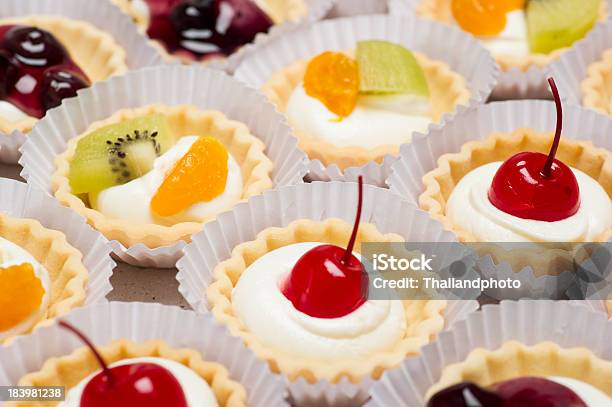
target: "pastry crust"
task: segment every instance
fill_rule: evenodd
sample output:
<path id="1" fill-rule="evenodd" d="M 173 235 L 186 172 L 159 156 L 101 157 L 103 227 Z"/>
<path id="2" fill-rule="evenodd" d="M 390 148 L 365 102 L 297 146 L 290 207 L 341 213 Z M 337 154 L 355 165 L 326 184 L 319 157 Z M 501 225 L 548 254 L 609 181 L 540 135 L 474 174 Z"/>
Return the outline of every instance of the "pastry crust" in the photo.
<path id="1" fill-rule="evenodd" d="M 219 363 L 205 361 L 199 352 L 189 349 L 177 349 L 160 340 L 152 340 L 141 343 L 121 339 L 113 341 L 109 345 L 97 348 L 104 359 L 109 364 L 125 359 L 141 357 L 159 357 L 175 361 L 184 365 L 192 370 L 201 377 L 209 384 L 221 407 L 239 407 L 246 406 L 246 389 L 241 384 L 230 379 L 227 369 Z M 39 371 L 24 376 L 19 381 L 19 386 L 65 386 L 67 392 L 85 378 L 100 369 L 99 365 L 89 348 L 84 347 L 76 350 L 69 355 L 47 360 Z M 15 403 L 15 405 L 42 406 L 57 405 L 47 402 L 30 402 L 26 403 Z"/>
<path id="2" fill-rule="evenodd" d="M 404 338 L 393 349 L 373 355 L 365 360 L 341 360 L 331 363 L 327 360 L 312 358 L 298 357 L 287 352 L 266 345 L 256 336 L 250 332 L 235 313 L 231 301 L 231 294 L 241 275 L 251 263 L 272 250 L 298 242 L 314 241 L 340 245 L 346 244 L 353 226 L 339 219 L 331 219 L 321 222 L 303 219 L 292 222 L 285 228 L 268 228 L 259 233 L 256 240 L 243 243 L 233 249 L 231 258 L 219 264 L 213 272 L 214 280 L 207 290 L 206 295 L 211 307 L 212 312 L 218 320 L 227 325 L 233 335 L 241 337 L 249 348 L 253 350 L 258 357 L 267 361 L 273 371 L 286 374 L 292 382 L 302 378 L 312 383 L 325 379 L 337 384 L 344 376 L 353 383 L 357 383 L 368 377 L 379 378 L 386 369 L 396 367 L 409 355 L 417 354 L 420 348 L 432 340 L 444 328 L 444 314 L 447 304 L 445 300 L 425 300 L 403 301 L 405 308 L 408 328 Z M 400 242 L 404 240 L 399 236 L 392 234 L 382 235 L 373 224 L 362 224 L 359 229 L 355 250 L 360 251 L 361 242 Z"/>
<path id="3" fill-rule="evenodd" d="M 612 99 L 612 48 L 603 52 L 600 60 L 589 65 L 586 77 L 581 84 L 581 89 L 583 97 L 583 104 L 587 107 L 597 110 L 608 115 L 612 115 L 611 105 Z"/>
<path id="4" fill-rule="evenodd" d="M 41 313 L 27 333 L 40 326 L 48 324 L 55 318 L 66 314 L 70 311 L 84 304 L 86 297 L 87 284 L 89 279 L 87 270 L 82 262 L 82 254 L 67 242 L 64 234 L 58 231 L 44 228 L 38 221 L 31 219 L 12 218 L 0 213 L 0 236 L 23 248 L 31 254 L 48 272 L 51 284 L 49 302 L 47 309 Z M 18 335 L 7 338 L 3 341 L 7 343 Z M 4 342 L 0 340 L 0 344 Z"/>
<path id="5" fill-rule="evenodd" d="M 55 158 L 56 170 L 51 179 L 52 189 L 56 198 L 64 205 L 70 207 L 87 219 L 88 223 L 98 230 L 110 240 L 117 240 L 126 247 L 141 243 L 150 248 L 172 245 L 182 240 L 189 242 L 192 234 L 200 230 L 203 224 L 213 219 L 212 217 L 202 222 L 183 222 L 170 226 L 137 223 L 128 220 L 109 218 L 98 211 L 90 208 L 77 196 L 72 194 L 68 178 L 71 161 L 74 155 L 78 141 L 97 128 L 124 120 L 152 113 L 162 113 L 168 118 L 171 129 L 180 137 L 188 135 L 212 135 L 223 143 L 240 166 L 243 179 L 242 201 L 259 194 L 273 186 L 271 175 L 273 167 L 272 161 L 264 154 L 265 146 L 261 140 L 252 135 L 246 125 L 229 119 L 221 112 L 200 110 L 193 106 L 186 105 L 174 107 L 159 105 L 151 105 L 140 108 L 120 110 L 106 120 L 95 122 L 81 135 L 70 140 L 66 151 Z M 231 210 L 232 205 L 225 210 Z"/>
<path id="6" fill-rule="evenodd" d="M 538 133 L 531 129 L 519 129 L 511 133 L 494 133 L 484 140 L 472 141 L 464 144 L 459 153 L 443 154 L 438 160 L 438 167 L 423 176 L 424 191 L 419 197 L 419 206 L 433 217 L 443 223 L 445 228 L 455 233 L 461 242 L 478 242 L 477 238 L 470 233 L 455 226 L 446 216 L 446 203 L 452 191 L 465 174 L 476 168 L 491 162 L 502 161 L 519 152 L 526 151 L 535 151 L 547 154 L 555 133 Z M 612 153 L 604 149 L 595 147 L 591 142 L 561 138 L 557 158 L 569 166 L 579 169 L 598 181 L 612 199 Z M 528 266 L 532 267 L 537 276 L 560 273 L 568 268 L 559 267 L 560 263 L 573 261 L 571 254 L 562 248 L 543 250 L 534 247 L 534 250 L 506 250 L 495 243 L 485 247 L 479 244 L 478 249 L 492 255 L 495 261 L 509 261 L 514 271 L 519 271 Z M 612 229 L 608 229 L 594 241 L 605 241 L 612 236 Z"/>
<path id="7" fill-rule="evenodd" d="M 413 52 L 423 70 L 430 89 L 432 108 L 432 118 L 434 122 L 439 121 L 443 114 L 454 111 L 457 105 L 469 103 L 470 94 L 465 79 L 460 75 L 452 71 L 447 64 L 439 61 L 433 60 L 418 52 Z M 304 150 L 310 159 L 317 159 L 326 165 L 336 164 L 342 170 L 350 167 L 364 165 L 371 161 L 381 163 L 387 154 L 394 155 L 398 154 L 400 146 L 393 144 L 383 145 L 370 149 L 357 146 L 341 147 L 321 139 L 316 135 L 304 133 L 298 129 L 293 130 L 298 138 L 300 147 Z M 273 74 L 269 81 L 262 86 L 262 91 L 277 107 L 281 112 L 285 112 L 290 97 L 295 88 L 301 83 L 310 59 L 302 59 Z"/>
<path id="8" fill-rule="evenodd" d="M 599 389 L 609 396 L 612 396 L 612 362 L 603 360 L 597 357 L 587 348 L 562 348 L 552 342 L 542 342 L 533 346 L 527 346 L 514 340 L 505 343 L 498 349 L 492 351 L 480 348 L 472 351 L 468 356 L 465 361 L 448 366 L 443 370 L 440 380 L 427 391 L 426 400 L 437 392 L 452 385 L 464 381 L 470 381 L 482 386 L 489 386 L 495 383 L 523 376 L 563 376 L 583 381 Z"/>
<path id="9" fill-rule="evenodd" d="M 550 63 L 559 58 L 559 56 L 571 48 L 569 47 L 564 47 L 555 50 L 548 54 L 541 54 L 531 53 L 526 56 L 521 57 L 506 55 L 499 55 L 495 57 L 496 61 L 500 66 L 502 71 L 508 71 L 513 68 L 517 68 L 522 71 L 526 71 L 531 67 L 544 68 Z M 416 11 L 418 15 L 442 22 L 450 24 L 454 21 L 451 10 L 451 0 L 421 0 L 419 5 Z M 602 1 L 599 21 L 605 21 L 607 14 L 606 1 Z"/>
<path id="10" fill-rule="evenodd" d="M 117 44 L 111 35 L 99 29 L 87 22 L 70 19 L 58 16 L 31 16 L 17 18 L 1 19 L 0 24 L 19 24 L 35 26 L 50 32 L 65 46 L 71 57 L 89 78 L 92 83 L 104 80 L 114 75 L 121 75 L 128 71 L 126 51 Z M 30 131 L 38 119 L 32 116 L 16 122 L 12 122 L 0 117 L 0 132 L 10 133 L 16 130 L 25 133 Z"/>

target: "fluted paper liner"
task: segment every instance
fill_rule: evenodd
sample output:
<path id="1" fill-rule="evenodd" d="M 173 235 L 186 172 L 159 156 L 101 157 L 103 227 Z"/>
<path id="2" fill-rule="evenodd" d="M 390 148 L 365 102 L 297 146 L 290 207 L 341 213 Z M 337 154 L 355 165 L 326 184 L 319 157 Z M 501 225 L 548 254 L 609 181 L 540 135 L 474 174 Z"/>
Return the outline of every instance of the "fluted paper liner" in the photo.
<path id="1" fill-rule="evenodd" d="M 610 107 L 612 95 L 610 91 L 609 77 L 612 67 L 612 20 L 600 25 L 594 29 L 582 40 L 575 45 L 572 50 L 564 54 L 550 66 L 550 74 L 554 76 L 561 91 L 561 96 L 571 103 L 580 104 L 609 115 L 612 114 Z"/>
<path id="2" fill-rule="evenodd" d="M 366 407 L 398 406 L 415 407 L 424 406 L 426 401 L 425 394 L 439 382 L 445 368 L 453 364 L 464 361 L 472 351 L 478 350 L 483 353 L 500 349 L 506 344 L 506 350 L 518 346 L 515 342 L 542 351 L 532 356 L 539 358 L 542 352 L 553 350 L 560 346 L 563 360 L 571 355 L 576 356 L 570 363 L 577 363 L 587 351 L 605 362 L 609 370 L 612 359 L 612 322 L 608 322 L 605 314 L 593 312 L 584 307 L 566 302 L 542 301 L 504 301 L 498 305 L 484 305 L 482 311 L 470 315 L 464 320 L 457 323 L 449 331 L 441 333 L 437 341 L 424 347 L 420 357 L 405 361 L 400 368 L 386 372 L 382 379 L 372 388 L 371 394 L 372 398 Z M 546 360 L 538 368 L 541 372 L 550 368 L 550 375 L 554 375 L 553 369 L 556 363 L 551 364 Z M 565 370 L 557 372 L 561 375 L 577 376 L 585 370 L 581 368 L 573 372 Z M 525 354 L 511 358 L 510 363 L 518 363 L 529 355 Z M 471 370 L 476 374 L 487 369 L 483 366 Z M 603 378 L 592 377 L 596 383 Z M 601 389 L 610 392 L 610 386 Z"/>
<path id="3" fill-rule="evenodd" d="M 334 6 L 328 14 L 328 18 L 348 17 L 349 16 L 375 14 L 383 14 L 387 13 L 388 8 L 385 0 L 335 0 Z"/>
<path id="4" fill-rule="evenodd" d="M 162 104 L 167 106 L 192 105 L 201 110 L 216 110 L 226 115 L 229 119 L 241 122 L 247 126 L 251 133 L 263 141 L 266 155 L 273 163 L 272 181 L 275 187 L 301 182 L 306 172 L 305 155 L 297 149 L 297 141 L 283 118 L 264 97 L 221 72 L 196 66 L 165 65 L 136 71 L 96 84 L 52 111 L 36 125 L 22 149 L 23 155 L 19 163 L 24 167 L 22 174 L 29 182 L 52 194 L 51 176 L 55 171 L 54 158 L 66 151 L 69 140 L 81 134 L 94 122 L 107 119 L 121 109 L 138 108 L 153 104 Z M 168 246 L 151 247 L 141 243 L 127 247 L 113 240 L 114 253 L 128 263 L 144 266 L 163 267 L 173 267 L 180 255 L 184 241 Z"/>
<path id="5" fill-rule="evenodd" d="M 35 323 L 34 328 L 47 324 L 53 319 L 83 305 L 106 301 L 105 297 L 112 289 L 109 281 L 115 264 L 110 257 L 111 249 L 106 239 L 86 224 L 83 218 L 61 205 L 41 190 L 20 182 L 2 178 L 0 182 L 0 235 L 25 249 L 48 270 L 51 283 L 51 295 L 48 309 Z"/>
<path id="6" fill-rule="evenodd" d="M 387 182 L 392 190 L 415 204 L 419 204 L 419 198 L 425 191 L 424 176 L 439 167 L 438 160 L 445 154 L 456 153 L 485 139 L 494 134 L 512 133 L 518 129 L 526 129 L 539 133 L 549 133 L 555 129 L 556 121 L 556 110 L 553 102 L 541 101 L 510 101 L 493 103 L 464 110 L 442 129 L 434 129 L 427 138 L 418 140 L 403 148 Z M 600 114 L 567 103 L 563 108 L 564 112 L 563 143 L 567 145 L 576 145 L 575 140 L 586 143 L 589 151 L 600 151 L 594 147 L 602 148 L 608 152 L 612 151 L 612 140 L 606 136 L 612 129 L 612 120 Z M 552 288 L 562 290 L 568 287 L 554 282 L 569 281 L 564 273 L 557 276 L 541 275 L 533 269 L 534 264 L 523 264 L 513 269 L 512 265 L 506 262 L 494 263 L 490 259 L 482 258 L 480 267 L 485 277 L 521 279 L 523 293 L 546 292 Z M 610 187 L 609 178 L 604 177 L 600 180 L 607 191 Z M 426 208 L 432 209 L 436 206 L 428 199 Z M 561 292 L 550 292 L 549 295 L 557 296 Z M 610 236 L 603 236 L 601 240 L 608 240 Z M 454 228 L 447 223 L 446 228 Z M 471 240 L 464 237 L 459 240 Z"/>
<path id="7" fill-rule="evenodd" d="M 546 81 L 551 63 L 558 60 L 560 56 L 564 55 L 571 49 L 575 48 L 576 43 L 570 47 L 566 47 L 555 50 L 549 54 L 530 54 L 524 57 L 501 56 L 496 59 L 502 70 L 496 86 L 491 95 L 494 100 L 540 98 L 550 98 Z M 389 12 L 393 15 L 403 15 L 415 13 L 420 16 L 454 25 L 450 7 L 450 0 L 389 0 Z M 601 16 L 600 20 L 604 21 L 608 12 L 612 8 L 612 4 L 610 0 L 602 2 Z"/>
<path id="8" fill-rule="evenodd" d="M 360 40 L 381 39 L 398 43 L 429 58 L 448 64 L 451 70 L 461 75 L 466 80 L 470 94 L 469 104 L 483 103 L 488 97 L 495 84 L 498 73 L 498 69 L 487 51 L 472 37 L 453 27 L 408 16 L 402 17 L 377 15 L 341 18 L 317 23 L 310 27 L 301 29 L 288 34 L 279 39 L 259 48 L 257 52 L 245 58 L 236 71 L 236 77 L 251 86 L 259 89 L 270 80 L 275 73 L 298 61 L 329 50 L 352 50 Z M 336 165 L 326 166 L 318 160 L 311 160 L 309 167 L 310 172 L 309 177 L 314 180 L 355 180 L 360 173 L 368 184 L 383 185 L 394 157 L 387 154 L 380 163 L 373 162 L 357 167 L 350 167 L 343 170 Z M 432 124 L 429 128 L 441 126 L 453 114 L 444 114 L 437 124 Z M 414 133 L 413 139 L 420 138 L 422 134 Z"/>
<path id="9" fill-rule="evenodd" d="M 216 266 L 231 257 L 233 249 L 243 243 L 255 240 L 258 234 L 267 228 L 276 227 L 283 228 L 298 220 L 322 221 L 333 217 L 352 223 L 356 204 L 356 185 L 352 183 L 332 182 L 316 182 L 309 184 L 293 185 L 264 193 L 236 206 L 233 210 L 218 217 L 215 221 L 205 225 L 203 231 L 193 236 L 191 244 L 186 247 L 184 257 L 177 263 L 179 290 L 194 310 L 207 313 L 210 306 L 205 296 L 206 290 L 213 281 L 213 273 Z M 380 233 L 393 233 L 408 241 L 431 242 L 453 241 L 451 235 L 443 230 L 440 224 L 430 218 L 423 212 L 386 190 L 367 185 L 364 188 L 364 202 L 361 222 L 373 224 Z M 359 403 L 367 399 L 367 390 L 374 380 L 369 378 L 353 384 L 346 376 L 332 382 L 318 378 L 317 382 L 301 377 L 289 384 L 290 398 L 297 403 L 341 405 L 341 403 Z M 448 301 L 444 314 L 445 328 L 477 308 L 476 301 Z"/>
<path id="10" fill-rule="evenodd" d="M 126 347 L 132 353 L 153 353 L 152 346 L 163 342 L 169 347 L 184 349 L 180 351 L 173 351 L 163 346 L 158 349 L 162 355 L 182 361 L 200 356 L 204 361 L 222 365 L 229 373 L 229 378 L 246 388 L 246 405 L 258 407 L 286 406 L 283 378 L 271 374 L 267 366 L 258 360 L 238 339 L 229 336 L 226 329 L 216 322 L 212 316 L 201 315 L 175 307 L 156 304 L 111 302 L 107 304 L 101 304 L 74 311 L 63 318 L 86 333 L 93 343 L 102 347 L 114 341 L 131 341 L 136 345 Z M 39 371 L 45 363 L 57 363 L 51 358 L 66 357 L 84 345 L 70 333 L 56 325 L 39 329 L 30 336 L 19 338 L 8 347 L 0 350 L 0 385 L 16 385 L 26 374 Z M 92 359 L 89 355 L 86 362 L 91 366 Z M 85 352 L 81 350 L 75 355 L 81 355 Z M 233 406 L 240 404 L 219 404 Z M 146 342 L 148 346 L 140 346 Z"/>
<path id="11" fill-rule="evenodd" d="M 50 27 L 52 32 L 57 33 L 59 37 L 75 59 L 93 81 L 105 79 L 110 75 L 124 73 L 126 68 L 132 69 L 159 64 L 163 61 L 154 48 L 148 45 L 146 40 L 133 25 L 130 18 L 122 13 L 108 1 L 85 2 L 78 0 L 3 0 L 0 5 L 0 21 L 26 21 L 31 18 L 54 20 L 63 24 Z M 16 163 L 20 157 L 19 149 L 27 138 L 27 134 L 37 119 L 31 119 L 20 125 L 19 129 L 8 131 L 5 125 L 0 124 L 0 162 Z M 95 49 L 103 55 L 111 53 L 117 45 L 121 48 L 111 58 L 106 72 L 95 72 L 103 63 L 96 58 L 91 58 L 91 49 Z M 121 57 L 122 61 L 116 59 Z"/>

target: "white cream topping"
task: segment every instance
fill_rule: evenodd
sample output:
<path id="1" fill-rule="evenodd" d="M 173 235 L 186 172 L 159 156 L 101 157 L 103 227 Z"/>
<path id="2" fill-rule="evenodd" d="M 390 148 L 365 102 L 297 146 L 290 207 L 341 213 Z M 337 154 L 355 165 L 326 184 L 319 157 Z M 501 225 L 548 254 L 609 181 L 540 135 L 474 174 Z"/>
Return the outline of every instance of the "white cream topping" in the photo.
<path id="1" fill-rule="evenodd" d="M 397 145 L 411 141 L 414 132 L 425 132 L 433 119 L 428 115 L 431 110 L 428 99 L 409 96 L 359 96 L 357 105 L 352 113 L 347 117 L 339 119 L 336 114 L 328 110 L 326 106 L 318 99 L 308 96 L 302 84 L 295 88 L 291 95 L 287 106 L 286 113 L 292 126 L 307 134 L 316 136 L 323 140 L 340 147 L 358 146 L 368 149 L 388 144 Z"/>
<path id="2" fill-rule="evenodd" d="M 583 400 L 586 405 L 590 407 L 612 407 L 612 399 L 602 392 L 602 391 L 587 383 L 579 380 L 566 377 L 552 376 L 554 377 L 546 377 L 550 380 L 565 386 L 570 389 Z"/>
<path id="3" fill-rule="evenodd" d="M 183 212 L 171 217 L 158 217 L 150 208 L 151 201 L 165 178 L 167 173 L 173 169 L 175 163 L 183 157 L 198 138 L 197 136 L 184 136 L 174 146 L 160 157 L 156 159 L 152 170 L 143 176 L 122 185 L 111 187 L 101 191 L 97 194 L 90 194 L 90 206 L 111 218 L 125 219 L 140 223 L 170 225 L 182 222 L 202 222 L 215 217 L 219 213 L 223 211 L 229 206 L 240 201 L 243 188 L 242 176 L 240 167 L 233 157 L 228 152 L 228 173 L 225 190 L 222 194 L 210 201 L 196 203 Z"/>
<path id="4" fill-rule="evenodd" d="M 486 48 L 495 56 L 503 55 L 520 57 L 528 55 L 530 53 L 528 41 L 526 15 L 524 10 L 515 10 L 506 14 L 507 21 L 504 30 L 496 36 L 490 37 L 479 37 Z"/>
<path id="5" fill-rule="evenodd" d="M 156 357 L 141 357 L 137 358 L 125 359 L 109 365 L 110 367 L 138 363 L 153 363 L 161 366 L 165 368 L 176 378 L 184 392 L 187 401 L 187 405 L 191 407 L 218 407 L 217 400 L 208 383 L 191 369 L 182 364 L 172 360 Z M 76 407 L 80 406 L 81 396 L 86 386 L 89 382 L 99 371 L 85 378 L 67 392 L 65 401 L 61 402 L 58 407 Z"/>
<path id="6" fill-rule="evenodd" d="M 299 258 L 306 252 L 323 243 L 307 242 L 293 244 L 271 251 L 251 264 L 243 273 L 232 293 L 232 301 L 235 312 L 250 331 L 261 339 L 265 344 L 285 351 L 297 356 L 320 358 L 328 360 L 366 358 L 378 351 L 391 349 L 403 336 L 406 330 L 405 314 L 401 301 L 388 301 L 384 300 L 368 301 L 356 310 L 346 316 L 329 319 L 312 317 L 296 309 L 280 290 L 280 284 L 288 275 Z"/>
<path id="7" fill-rule="evenodd" d="M 26 319 L 20 323 L 7 330 L 0 332 L 0 341 L 10 336 L 17 335 L 25 332 L 31 328 L 36 322 L 46 315 L 48 305 L 50 298 L 51 284 L 48 271 L 28 252 L 24 249 L 8 240 L 0 237 L 0 268 L 6 268 L 23 264 L 28 263 L 32 265 L 35 275 L 40 281 L 45 292 L 41 301 L 39 308 Z"/>
<path id="8" fill-rule="evenodd" d="M 502 163 L 494 162 L 479 167 L 466 174 L 454 188 L 448 200 L 446 213 L 450 221 L 460 228 L 469 232 L 481 241 L 498 242 L 589 242 L 612 225 L 612 204 L 606 192 L 598 182 L 580 170 L 572 168 L 579 186 L 581 203 L 577 213 L 563 220 L 551 222 L 523 219 L 506 213 L 495 207 L 488 199 L 488 191 L 495 174 Z"/>
<path id="9" fill-rule="evenodd" d="M 11 103 L 6 101 L 0 101 L 0 117 L 7 121 L 12 123 L 29 118 L 30 116 Z"/>

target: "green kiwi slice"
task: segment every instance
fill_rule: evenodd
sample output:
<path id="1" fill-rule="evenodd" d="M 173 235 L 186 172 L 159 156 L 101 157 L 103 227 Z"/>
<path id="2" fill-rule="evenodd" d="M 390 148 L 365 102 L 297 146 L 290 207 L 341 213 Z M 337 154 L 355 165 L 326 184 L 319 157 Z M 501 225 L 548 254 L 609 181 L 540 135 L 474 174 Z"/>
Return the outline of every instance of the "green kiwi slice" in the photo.
<path id="1" fill-rule="evenodd" d="M 528 39 L 531 52 L 547 54 L 557 49 L 570 46 L 576 41 L 583 38 L 598 20 L 602 0 L 528 0 L 526 13 L 528 32 Z"/>
<path id="2" fill-rule="evenodd" d="M 369 94 L 409 94 L 418 96 L 429 97 L 428 85 L 422 68 L 411 51 L 400 45 L 380 40 L 358 41 L 356 55 L 359 71 L 360 93 Z"/>
<path id="3" fill-rule="evenodd" d="M 145 174 L 151 170 L 154 160 L 170 148 L 175 142 L 166 119 L 162 114 L 150 114 L 100 128 L 83 137 L 77 144 L 75 154 L 70 164 L 69 181 L 73 194 L 81 194 L 100 191 L 109 187 L 122 184 Z"/>

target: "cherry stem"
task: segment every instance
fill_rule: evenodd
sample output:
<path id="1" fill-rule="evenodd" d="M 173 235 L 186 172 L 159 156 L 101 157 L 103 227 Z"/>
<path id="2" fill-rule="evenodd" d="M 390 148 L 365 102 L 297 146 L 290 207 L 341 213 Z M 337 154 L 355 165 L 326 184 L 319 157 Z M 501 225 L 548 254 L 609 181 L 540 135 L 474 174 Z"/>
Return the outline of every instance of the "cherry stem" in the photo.
<path id="1" fill-rule="evenodd" d="M 560 141 L 562 129 L 562 106 L 560 96 L 557 87 L 555 83 L 554 78 L 551 77 L 547 79 L 554 97 L 557 115 L 556 120 L 556 129 L 553 143 L 544 166 L 541 171 L 541 175 L 545 178 L 549 177 L 551 173 L 552 167 L 557 151 Z"/>
<path id="2" fill-rule="evenodd" d="M 341 263 L 347 266 L 349 265 L 355 243 L 360 222 L 363 202 L 363 177 L 359 175 L 358 180 L 358 202 L 357 211 L 353 228 L 351 236 L 345 252 L 341 260 Z"/>
<path id="3" fill-rule="evenodd" d="M 58 323 L 61 327 L 70 331 L 76 335 L 82 341 L 89 347 L 97 361 L 100 365 L 104 373 L 107 377 L 111 386 L 114 381 L 114 376 L 104 360 L 91 341 L 79 330 L 70 324 L 64 321 L 60 320 Z"/>

